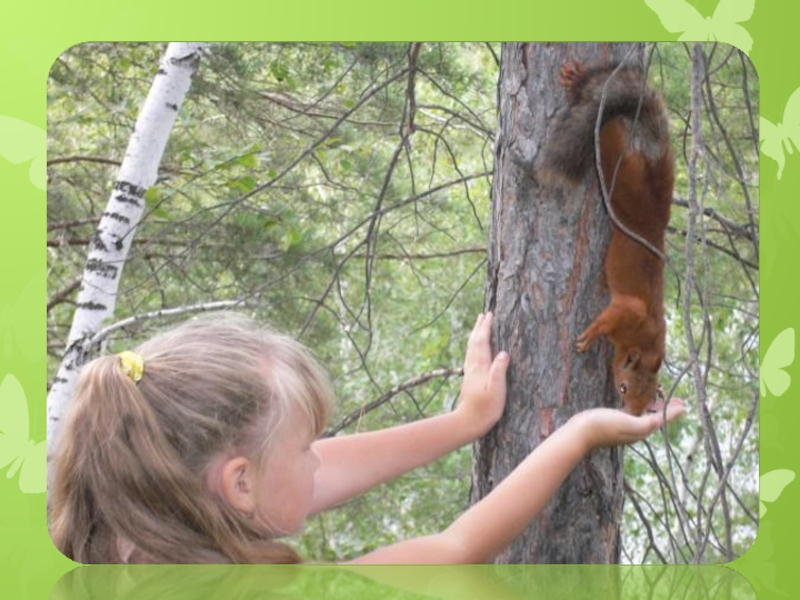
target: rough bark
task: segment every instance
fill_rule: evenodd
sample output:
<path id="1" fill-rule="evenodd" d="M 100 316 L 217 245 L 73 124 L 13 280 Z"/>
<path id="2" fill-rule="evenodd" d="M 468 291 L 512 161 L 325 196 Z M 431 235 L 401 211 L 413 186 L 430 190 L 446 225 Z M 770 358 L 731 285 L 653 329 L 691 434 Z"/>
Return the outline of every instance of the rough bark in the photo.
<path id="1" fill-rule="evenodd" d="M 544 178 L 540 168 L 546 139 L 557 112 L 566 103 L 558 81 L 559 68 L 565 60 L 639 59 L 642 49 L 628 44 L 507 44 L 503 45 L 499 92 L 499 121 L 492 198 L 492 217 L 486 307 L 495 313 L 494 347 L 511 352 L 506 412 L 497 427 L 476 446 L 471 502 L 480 500 L 530 452 L 575 413 L 586 408 L 618 405 L 610 366 L 614 348 L 603 339 L 584 355 L 575 353 L 574 340 L 609 301 L 602 266 L 611 231 L 599 191 L 596 173 L 590 173 L 581 186 L 571 188 Z M 621 449 L 606 449 L 594 451 L 575 470 L 528 530 L 497 559 L 501 563 L 617 563 L 620 556 L 619 525 L 623 499 Z"/>
<path id="2" fill-rule="evenodd" d="M 205 44 L 195 43 L 172 43 L 168 47 L 159 67 L 152 86 L 138 118 L 110 198 L 91 243 L 83 274 L 76 308 L 67 342 L 67 349 L 47 399 L 47 425 L 48 459 L 57 446 L 61 422 L 69 404 L 80 368 L 88 359 L 92 350 L 91 341 L 109 318 L 113 317 L 121 274 L 138 224 L 145 208 L 144 196 L 148 188 L 155 183 L 159 164 L 171 130 L 196 68 L 199 53 Z"/>

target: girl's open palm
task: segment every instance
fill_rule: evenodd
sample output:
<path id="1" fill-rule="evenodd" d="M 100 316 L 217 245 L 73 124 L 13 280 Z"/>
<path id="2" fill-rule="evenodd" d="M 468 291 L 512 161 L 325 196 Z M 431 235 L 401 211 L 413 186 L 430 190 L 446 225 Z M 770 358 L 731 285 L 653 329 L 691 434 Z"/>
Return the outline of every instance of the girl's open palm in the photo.
<path id="1" fill-rule="evenodd" d="M 463 415 L 470 425 L 479 429 L 481 435 L 490 429 L 500 418 L 504 410 L 506 399 L 506 375 L 509 362 L 508 352 L 500 352 L 492 360 L 491 337 L 493 318 L 492 312 L 479 314 L 468 342 L 464 367 L 464 377 L 457 412 Z"/>
<path id="2" fill-rule="evenodd" d="M 628 444 L 645 439 L 657 430 L 667 422 L 671 422 L 685 413 L 685 407 L 683 401 L 677 398 L 672 398 L 666 406 L 666 413 L 664 409 L 664 402 L 659 402 L 654 405 L 655 412 L 644 413 L 640 416 L 634 416 L 622 410 L 607 408 L 599 408 L 582 411 L 573 417 L 577 425 L 583 428 L 586 440 L 590 448 Z"/>

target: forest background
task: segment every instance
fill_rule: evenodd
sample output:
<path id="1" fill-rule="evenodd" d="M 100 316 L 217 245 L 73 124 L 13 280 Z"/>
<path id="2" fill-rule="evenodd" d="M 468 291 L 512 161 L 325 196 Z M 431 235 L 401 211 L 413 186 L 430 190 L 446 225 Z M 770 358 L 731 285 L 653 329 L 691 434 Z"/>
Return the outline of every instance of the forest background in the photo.
<path id="1" fill-rule="evenodd" d="M 500 45 L 476 44 L 423 44 L 416 61 L 413 95 L 410 91 L 408 44 L 217 44 L 204 56 L 169 140 L 157 183 L 146 196 L 147 210 L 125 267 L 115 317 L 117 321 L 155 311 L 230 301 L 310 345 L 331 373 L 341 405 L 328 433 L 332 435 L 392 425 L 451 409 L 456 399 L 465 343 L 476 314 L 483 310 Z M 668 245 L 667 306 L 670 331 L 664 388 L 695 402 L 696 411 L 671 432 L 671 445 L 682 472 L 666 487 L 655 465 L 662 449 L 644 445 L 626 453 L 625 474 L 629 489 L 622 524 L 625 562 L 687 562 L 678 525 L 676 499 L 696 521 L 709 520 L 712 540 L 703 562 L 721 562 L 731 550 L 737 557 L 754 540 L 758 519 L 758 190 L 757 79 L 748 59 L 729 46 L 707 45 L 708 71 L 703 119 L 706 147 L 696 179 L 703 203 L 699 213 L 688 205 L 686 157 L 690 114 L 688 46 L 664 43 L 652 48 L 651 79 L 667 100 L 679 169 Z M 123 151 L 165 45 L 156 44 L 83 44 L 69 49 L 53 66 L 48 87 L 48 368 L 51 381 L 62 355 L 90 238 L 107 201 Z M 471 449 L 465 449 L 340 508 L 315 517 L 296 543 L 303 554 L 315 560 L 345 559 L 400 538 L 441 530 L 469 504 Z M 172 321 L 148 317 L 115 330 L 105 339 L 103 351 L 126 350 Z M 698 218 L 694 235 L 696 288 L 685 307 L 683 291 L 687 222 Z M 705 512 L 714 493 L 719 459 L 726 465 L 727 508 Z M 719 441 L 711 445 L 702 417 L 707 415 Z M 415 114 L 412 134 L 406 129 L 409 114 Z M 696 341 L 685 334 L 691 322 Z M 689 372 L 699 364 L 700 378 Z"/>

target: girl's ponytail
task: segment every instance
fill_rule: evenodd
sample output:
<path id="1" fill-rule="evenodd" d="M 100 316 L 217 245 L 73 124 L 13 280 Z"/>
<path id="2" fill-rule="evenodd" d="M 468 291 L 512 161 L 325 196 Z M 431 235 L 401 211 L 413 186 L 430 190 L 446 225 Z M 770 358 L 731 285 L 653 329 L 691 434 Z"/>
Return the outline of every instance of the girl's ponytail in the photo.
<path id="1" fill-rule="evenodd" d="M 202 562 L 263 563 L 300 562 L 292 548 L 271 539 L 271 532 L 208 491 L 205 471 L 214 457 L 230 450 L 260 452 L 292 406 L 301 405 L 322 427 L 331 405 L 330 387 L 321 370 L 293 340 L 259 328 L 247 319 L 229 315 L 221 318 L 199 320 L 167 333 L 142 346 L 134 356 L 106 356 L 89 363 L 82 372 L 53 466 L 55 471 L 49 497 L 51 537 L 58 548 L 71 559 L 86 563 L 123 562 L 195 563 Z"/>

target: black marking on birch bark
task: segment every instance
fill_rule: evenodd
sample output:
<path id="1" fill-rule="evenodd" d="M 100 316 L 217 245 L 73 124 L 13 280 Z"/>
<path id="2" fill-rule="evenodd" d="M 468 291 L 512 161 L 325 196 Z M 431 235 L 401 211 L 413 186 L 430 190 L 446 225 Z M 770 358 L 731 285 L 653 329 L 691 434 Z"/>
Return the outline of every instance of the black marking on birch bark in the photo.
<path id="1" fill-rule="evenodd" d="M 173 103 L 166 103 L 167 108 L 168 108 L 177 112 L 178 110 L 178 105 Z"/>
<path id="2" fill-rule="evenodd" d="M 85 340 L 85 335 L 75 340 L 72 344 L 69 345 L 65 354 L 67 355 L 74 354 L 79 355 L 82 351 L 83 344 Z M 74 366 L 72 360 L 66 364 L 67 370 L 71 370 Z"/>
<path id="3" fill-rule="evenodd" d="M 65 367 L 67 371 L 72 371 L 86 363 L 89 358 L 89 347 L 86 346 L 92 336 L 92 332 L 86 332 L 79 338 L 74 341 L 68 348 L 65 356 L 72 356 L 71 360 L 66 363 Z M 77 307 L 92 305 L 93 303 L 86 303 Z M 98 304 L 93 305 L 104 308 L 105 306 Z M 94 309 L 92 306 L 90 309 Z"/>
<path id="4" fill-rule="evenodd" d="M 146 188 L 124 180 L 117 180 L 114 184 L 114 190 L 120 191 L 126 194 L 140 198 L 142 198 L 146 192 Z"/>
<path id="5" fill-rule="evenodd" d="M 170 59 L 171 64 L 179 66 L 195 66 L 199 61 L 199 57 L 197 52 L 193 52 L 189 54 L 181 57 L 174 57 Z"/>
<path id="6" fill-rule="evenodd" d="M 141 203 L 140 198 L 122 193 L 120 193 L 115 196 L 115 200 L 122 203 L 126 204 L 130 204 L 137 207 L 141 207 Z"/>
<path id="7" fill-rule="evenodd" d="M 163 75 L 167 74 L 167 71 L 165 69 L 161 68 L 159 68 L 156 74 L 159 75 Z"/>
<path id="8" fill-rule="evenodd" d="M 119 269 L 115 266 L 106 263 L 101 260 L 91 258 L 87 261 L 85 269 L 108 279 L 112 279 L 116 277 Z"/>
<path id="9" fill-rule="evenodd" d="M 56 377 L 54 380 L 53 385 L 62 384 L 66 383 L 68 381 L 67 378 L 61 377 Z"/>
<path id="10" fill-rule="evenodd" d="M 98 303 L 90 301 L 83 303 L 77 303 L 76 307 L 79 309 L 96 310 L 104 310 L 108 307 L 102 303 Z"/>
<path id="11" fill-rule="evenodd" d="M 104 212 L 104 216 L 122 223 L 129 224 L 130 222 L 130 218 L 126 216 L 116 212 Z"/>
<path id="12" fill-rule="evenodd" d="M 114 242 L 114 246 L 117 251 L 121 251 L 124 247 L 124 238 L 117 238 Z"/>
<path id="13" fill-rule="evenodd" d="M 105 244 L 99 231 L 95 231 L 92 237 L 91 243 L 91 247 L 96 250 L 99 250 L 105 252 L 108 250 Z"/>

